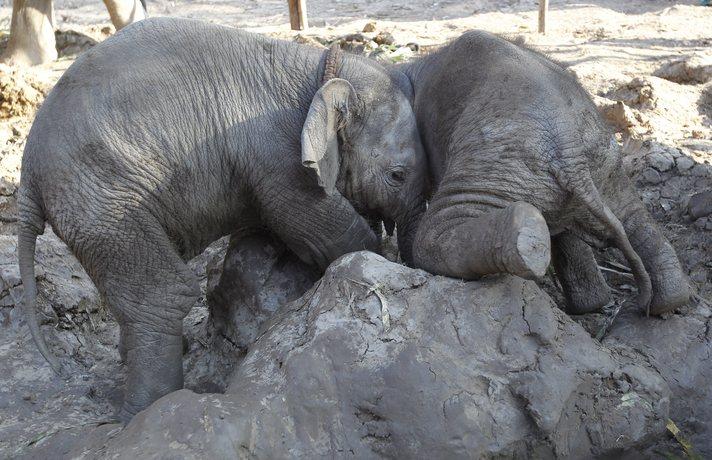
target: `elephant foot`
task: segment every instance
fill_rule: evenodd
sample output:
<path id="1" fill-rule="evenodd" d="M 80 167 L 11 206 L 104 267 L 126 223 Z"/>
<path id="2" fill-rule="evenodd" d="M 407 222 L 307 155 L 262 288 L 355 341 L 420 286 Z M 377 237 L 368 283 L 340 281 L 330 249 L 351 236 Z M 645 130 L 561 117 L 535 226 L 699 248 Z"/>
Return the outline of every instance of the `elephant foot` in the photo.
<path id="1" fill-rule="evenodd" d="M 658 273 L 651 274 L 651 280 L 653 284 L 653 296 L 650 307 L 650 314 L 655 315 L 661 315 L 672 311 L 688 303 L 691 295 L 691 288 L 680 268 L 664 272 L 664 274 Z"/>
<path id="2" fill-rule="evenodd" d="M 567 302 L 567 313 L 576 315 L 596 312 L 611 301 L 611 292 L 599 269 L 592 250 L 585 242 L 570 232 L 564 232 L 552 238 L 552 256 L 554 268 Z"/>
<path id="3" fill-rule="evenodd" d="M 499 212 L 503 212 L 501 226 L 493 226 L 494 231 L 499 227 L 502 231 L 499 236 L 502 245 L 501 256 L 501 267 L 508 273 L 528 279 L 540 278 L 545 274 L 550 262 L 551 254 L 549 229 L 544 218 L 537 208 L 525 202 L 516 202 Z M 497 240 L 496 234 L 493 240 Z"/>

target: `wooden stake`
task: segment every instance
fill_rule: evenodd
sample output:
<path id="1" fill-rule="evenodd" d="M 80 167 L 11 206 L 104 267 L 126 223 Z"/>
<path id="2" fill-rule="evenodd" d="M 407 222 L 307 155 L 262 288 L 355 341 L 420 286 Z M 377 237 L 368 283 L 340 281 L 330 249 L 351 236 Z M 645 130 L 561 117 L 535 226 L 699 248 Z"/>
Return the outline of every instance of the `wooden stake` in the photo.
<path id="1" fill-rule="evenodd" d="M 291 30 L 306 30 L 308 27 L 306 7 L 306 0 L 288 0 L 290 18 Z"/>
<path id="2" fill-rule="evenodd" d="M 538 32 L 544 34 L 546 33 L 546 25 L 547 19 L 546 17 L 548 8 L 549 0 L 539 0 L 539 5 L 538 28 Z"/>

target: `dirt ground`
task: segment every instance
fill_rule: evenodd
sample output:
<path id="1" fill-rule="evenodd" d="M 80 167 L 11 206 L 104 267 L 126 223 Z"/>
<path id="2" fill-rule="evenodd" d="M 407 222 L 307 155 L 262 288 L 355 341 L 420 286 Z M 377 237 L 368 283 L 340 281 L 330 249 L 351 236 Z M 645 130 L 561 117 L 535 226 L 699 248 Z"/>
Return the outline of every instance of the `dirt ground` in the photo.
<path id="1" fill-rule="evenodd" d="M 548 34 L 536 34 L 538 1 L 420 0 L 397 2 L 386 0 L 308 0 L 309 31 L 297 33 L 289 30 L 286 0 L 192 1 L 148 0 L 149 15 L 194 18 L 292 40 L 324 42 L 363 30 L 366 23 L 375 22 L 375 31 L 363 34 L 369 39 L 381 32 L 392 33 L 396 46 L 417 43 L 421 52 L 472 29 L 483 29 L 519 38 L 560 62 L 578 77 L 626 145 L 626 163 L 646 205 L 671 241 L 698 292 L 692 304 L 707 303 L 712 299 L 712 215 L 699 214 L 695 195 L 712 189 L 712 7 L 699 7 L 699 2 L 591 0 L 587 2 L 551 1 Z M 123 377 L 116 349 L 116 330 L 82 269 L 51 232 L 39 242 L 40 302 L 47 316 L 45 330 L 56 346 L 76 359 L 77 373 L 68 383 L 53 377 L 34 348 L 13 301 L 21 294 L 14 255 L 15 192 L 19 181 L 22 150 L 36 107 L 80 51 L 110 35 L 113 31 L 102 2 L 95 0 L 55 0 L 59 61 L 23 71 L 0 65 L 0 279 L 0 450 L 0 458 L 18 455 L 52 433 L 83 424 L 99 423 L 112 413 Z M 206 311 L 204 299 L 187 320 L 191 323 L 186 368 L 190 387 L 207 389 L 203 377 L 216 365 L 203 359 Z M 613 254 L 603 253 L 600 258 L 619 300 L 631 297 L 632 282 L 618 272 Z M 4 46 L 10 20 L 11 0 L 1 0 L 0 9 L 0 49 Z M 596 335 L 612 316 L 584 321 Z M 212 252 L 194 264 L 205 280 L 204 267 Z M 548 291 L 557 296 L 556 287 L 550 283 Z"/>

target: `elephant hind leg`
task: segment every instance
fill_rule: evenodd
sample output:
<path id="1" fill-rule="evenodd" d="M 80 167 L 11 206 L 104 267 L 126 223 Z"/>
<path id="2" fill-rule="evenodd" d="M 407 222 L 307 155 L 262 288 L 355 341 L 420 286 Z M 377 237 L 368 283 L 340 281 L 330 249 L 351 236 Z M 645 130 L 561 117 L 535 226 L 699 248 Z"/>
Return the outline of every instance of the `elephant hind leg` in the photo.
<path id="1" fill-rule="evenodd" d="M 120 324 L 121 330 L 121 353 L 127 367 L 125 398 L 118 416 L 122 422 L 127 422 L 136 414 L 164 395 L 183 387 L 182 350 L 182 321 L 199 297 L 199 288 L 196 276 L 179 256 L 165 234 L 158 230 L 149 235 L 144 232 L 131 238 L 131 243 L 110 249 L 96 248 L 93 258 L 107 261 L 99 268 L 94 269 L 93 278 Z"/>
<path id="2" fill-rule="evenodd" d="M 441 211 L 432 211 L 439 206 L 433 205 L 426 213 L 419 227 L 414 250 L 416 265 L 433 273 L 468 279 L 475 279 L 488 274 L 507 273 L 529 279 L 543 276 L 550 262 L 550 239 L 548 227 L 541 213 L 533 206 L 524 202 L 514 202 L 503 208 L 491 208 L 478 215 L 450 215 L 452 207 L 444 206 Z"/>
<path id="3" fill-rule="evenodd" d="M 571 314 L 583 314 L 597 311 L 610 302 L 611 298 L 610 290 L 597 266 L 592 250 L 585 242 L 568 232 L 564 232 L 552 238 L 552 259 L 556 274 L 560 282 L 567 304 L 567 312 Z"/>

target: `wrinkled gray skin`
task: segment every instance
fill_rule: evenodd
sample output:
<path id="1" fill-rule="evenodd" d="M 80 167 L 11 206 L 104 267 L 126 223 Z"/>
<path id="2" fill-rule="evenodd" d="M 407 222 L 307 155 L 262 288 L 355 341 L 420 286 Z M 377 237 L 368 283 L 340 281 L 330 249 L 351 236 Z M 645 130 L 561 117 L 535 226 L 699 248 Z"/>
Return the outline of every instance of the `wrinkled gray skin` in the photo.
<path id="1" fill-rule="evenodd" d="M 486 274 L 505 272 L 529 278 L 543 276 L 549 264 L 550 255 L 573 314 L 597 310 L 610 300 L 610 292 L 594 260 L 590 245 L 613 244 L 623 251 L 639 286 L 639 304 L 655 315 L 667 312 L 685 303 L 689 297 L 689 287 L 674 250 L 651 219 L 622 168 L 621 152 L 593 103 L 578 82 L 560 66 L 540 54 L 484 32 L 471 31 L 432 54 L 400 67 L 410 78 L 414 88 L 416 117 L 436 189 L 418 232 L 414 252 L 416 265 L 435 273 L 471 279 Z"/>
<path id="2" fill-rule="evenodd" d="M 267 228 L 303 260 L 323 268 L 342 254 L 363 249 L 378 250 L 378 239 L 365 218 L 392 220 L 398 225 L 404 257 L 409 260 L 411 234 L 424 207 L 423 188 L 426 162 L 407 95 L 412 90 L 406 77 L 363 58 L 344 55 L 335 78 L 322 85 L 326 53 L 320 50 L 195 21 L 163 18 L 145 20 L 128 27 L 83 55 L 67 70 L 39 110 L 25 148 L 19 197 L 19 255 L 28 324 L 43 355 L 59 370 L 59 363 L 50 355 L 38 329 L 34 309 L 36 291 L 33 258 L 36 236 L 44 231 L 45 220 L 77 256 L 119 322 L 127 371 L 125 401 L 119 415 L 125 421 L 161 396 L 182 387 L 182 321 L 200 294 L 197 279 L 185 263 L 210 243 L 238 228 Z"/>

